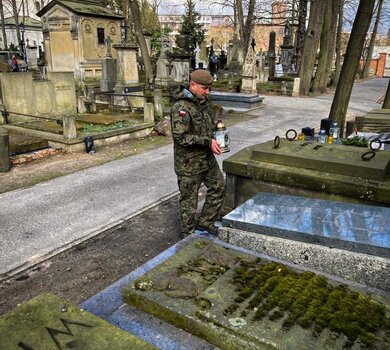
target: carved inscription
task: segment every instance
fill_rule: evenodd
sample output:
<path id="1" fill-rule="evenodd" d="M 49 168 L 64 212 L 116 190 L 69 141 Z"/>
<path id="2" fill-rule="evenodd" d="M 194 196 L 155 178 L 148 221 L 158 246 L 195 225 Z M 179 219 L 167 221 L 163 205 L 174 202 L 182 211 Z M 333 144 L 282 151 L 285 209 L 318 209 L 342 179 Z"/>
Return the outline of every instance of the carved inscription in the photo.
<path id="1" fill-rule="evenodd" d="M 57 338 L 59 334 L 68 335 L 74 338 L 76 337 L 72 332 L 70 326 L 76 326 L 81 327 L 92 328 L 95 326 L 75 321 L 63 319 L 64 318 L 59 318 L 65 329 L 57 329 L 49 327 L 45 327 L 48 333 L 55 346 L 59 350 L 72 348 L 75 343 L 76 339 L 72 339 L 71 341 L 67 341 L 65 344 L 61 344 L 61 343 Z M 19 347 L 24 350 L 36 350 L 24 342 L 20 341 L 18 344 Z"/>
<path id="2" fill-rule="evenodd" d="M 71 91 L 72 87 L 71 85 L 60 85 L 56 86 L 56 91 L 59 92 L 67 91 Z"/>

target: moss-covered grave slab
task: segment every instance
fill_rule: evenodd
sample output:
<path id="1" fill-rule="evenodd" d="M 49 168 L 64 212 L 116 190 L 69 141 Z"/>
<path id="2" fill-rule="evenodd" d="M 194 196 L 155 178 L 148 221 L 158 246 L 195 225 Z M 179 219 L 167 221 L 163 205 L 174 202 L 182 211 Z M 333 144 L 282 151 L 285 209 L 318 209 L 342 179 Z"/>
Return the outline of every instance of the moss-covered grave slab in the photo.
<path id="1" fill-rule="evenodd" d="M 314 142 L 293 142 L 282 139 L 279 147 L 275 149 L 273 140 L 252 147 L 252 160 L 267 162 L 282 165 L 293 166 L 299 168 L 311 169 L 344 175 L 363 177 L 363 178 L 382 181 L 389 175 L 390 169 L 390 153 L 386 152 L 378 152 L 375 157 L 366 162 L 362 158 L 362 154 L 368 151 L 368 149 L 350 146 L 321 144 Z"/>
<path id="2" fill-rule="evenodd" d="M 0 316 L 0 348 L 10 350 L 39 350 L 43 349 L 48 350 L 74 349 L 81 350 L 99 350 L 116 349 L 130 350 L 137 349 L 142 350 L 155 349 L 155 347 L 132 335 L 89 313 L 80 309 L 53 295 L 43 294 L 18 307 L 4 315 Z"/>
<path id="3" fill-rule="evenodd" d="M 373 158 L 365 161 L 361 158 L 368 148 L 341 145 L 337 144 L 330 145 L 311 142 L 289 141 L 281 138 L 279 147 L 274 149 L 274 141 L 270 141 L 245 148 L 223 161 L 223 169 L 226 173 L 227 181 L 226 206 L 234 208 L 259 192 L 270 192 L 297 195 L 308 197 L 344 201 L 363 204 L 370 203 L 379 205 L 383 203 L 390 204 L 390 151 L 378 151 Z"/>
<path id="4" fill-rule="evenodd" d="M 369 295 L 363 290 L 344 285 L 311 272 L 303 272 L 263 258 L 257 258 L 250 254 L 223 246 L 206 239 L 199 238 L 192 241 L 172 257 L 144 275 L 123 290 L 124 301 L 131 305 L 154 315 L 210 342 L 223 349 L 324 349 L 334 350 L 349 347 L 356 349 L 370 348 L 377 349 L 387 349 L 390 345 L 390 298 L 385 295 Z"/>

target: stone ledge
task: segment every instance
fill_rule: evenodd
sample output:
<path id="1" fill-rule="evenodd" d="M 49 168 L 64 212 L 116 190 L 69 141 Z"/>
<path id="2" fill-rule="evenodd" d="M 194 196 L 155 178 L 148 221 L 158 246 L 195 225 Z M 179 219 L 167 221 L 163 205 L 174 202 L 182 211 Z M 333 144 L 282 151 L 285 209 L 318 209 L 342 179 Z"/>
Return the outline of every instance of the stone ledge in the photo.
<path id="1" fill-rule="evenodd" d="M 240 230 L 232 228 L 223 227 L 219 229 L 218 238 L 230 244 L 234 245 L 289 262 L 301 267 L 308 267 L 322 272 L 358 283 L 385 291 L 390 291 L 390 277 L 388 273 L 390 270 L 390 259 L 359 253 L 313 244 L 276 237 L 272 237 L 267 235 Z"/>

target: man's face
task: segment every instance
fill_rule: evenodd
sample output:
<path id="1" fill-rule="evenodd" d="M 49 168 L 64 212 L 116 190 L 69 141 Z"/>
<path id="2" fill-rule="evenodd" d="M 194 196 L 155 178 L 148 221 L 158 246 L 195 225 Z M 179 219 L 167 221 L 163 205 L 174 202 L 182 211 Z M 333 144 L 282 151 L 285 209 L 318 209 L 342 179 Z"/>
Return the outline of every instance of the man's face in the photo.
<path id="1" fill-rule="evenodd" d="M 192 93 L 197 97 L 201 99 L 205 99 L 208 94 L 209 94 L 210 90 L 210 86 L 206 85 L 202 85 L 197 83 L 191 80 L 189 88 Z"/>

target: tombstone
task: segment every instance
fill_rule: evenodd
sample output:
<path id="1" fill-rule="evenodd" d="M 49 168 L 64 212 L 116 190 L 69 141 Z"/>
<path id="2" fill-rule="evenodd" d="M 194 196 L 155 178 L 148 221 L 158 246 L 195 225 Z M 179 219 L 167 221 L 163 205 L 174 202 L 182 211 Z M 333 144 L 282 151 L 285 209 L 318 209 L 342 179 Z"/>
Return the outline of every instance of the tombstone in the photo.
<path id="1" fill-rule="evenodd" d="M 188 83 L 189 79 L 190 70 L 189 67 L 189 57 L 176 57 L 172 62 L 172 69 L 171 71 L 170 78 L 173 82 L 178 83 Z"/>
<path id="2" fill-rule="evenodd" d="M 257 92 L 256 85 L 256 60 L 254 50 L 252 45 L 249 45 L 248 51 L 244 65 L 242 71 L 242 80 L 241 91 L 245 93 L 250 93 L 254 94 Z"/>
<path id="3" fill-rule="evenodd" d="M 162 35 L 161 40 L 161 50 L 159 58 L 157 61 L 156 66 L 157 66 L 156 73 L 155 84 L 161 86 L 167 86 L 169 85 L 170 75 L 170 64 L 167 57 L 167 52 L 169 48 L 169 40 L 167 36 Z"/>
<path id="4" fill-rule="evenodd" d="M 233 38 L 231 42 L 231 46 L 229 43 L 230 52 L 229 53 L 229 61 L 228 65 L 229 71 L 233 73 L 234 74 L 240 74 L 242 65 L 240 64 L 239 57 L 239 45 L 238 40 L 237 33 L 234 33 Z"/>
<path id="5" fill-rule="evenodd" d="M 300 78 L 294 78 L 294 82 L 292 94 L 292 97 L 299 97 L 300 93 Z"/>
<path id="6" fill-rule="evenodd" d="M 32 46 L 29 45 L 29 41 L 27 38 L 26 43 L 27 43 L 26 48 L 26 53 L 28 65 L 29 69 L 38 69 L 38 64 L 37 49 L 38 49 L 36 45 Z"/>
<path id="7" fill-rule="evenodd" d="M 227 63 L 227 57 L 224 50 L 222 50 L 220 56 L 219 55 L 220 69 L 222 70 L 224 69 Z"/>
<path id="8" fill-rule="evenodd" d="M 112 41 L 109 35 L 106 40 L 107 50 L 106 55 L 102 61 L 102 78 L 100 82 L 100 92 L 110 92 L 114 90 L 116 84 L 117 72 L 117 60 L 112 57 L 111 47 Z"/>
<path id="9" fill-rule="evenodd" d="M 138 46 L 134 43 L 130 42 L 128 43 L 124 43 L 118 44 L 113 46 L 117 52 L 118 58 L 117 83 L 115 87 L 115 91 L 122 94 L 124 90 L 124 86 L 131 84 L 139 84 L 139 79 L 137 62 L 137 58 Z"/>
<path id="10" fill-rule="evenodd" d="M 214 39 L 211 39 L 211 43 L 209 55 L 209 64 L 208 69 L 213 77 L 215 77 L 217 73 L 217 58 L 214 51 Z"/>
<path id="11" fill-rule="evenodd" d="M 8 130 L 5 129 L 0 127 L 0 172 L 6 172 L 10 171 L 11 168 L 9 156 L 9 135 Z"/>
<path id="12" fill-rule="evenodd" d="M 282 45 L 280 46 L 281 50 L 281 58 L 280 63 L 282 64 L 283 70 L 283 71 L 285 75 L 294 73 L 293 72 L 293 68 L 292 64 L 294 47 L 293 48 L 292 41 L 292 34 L 290 24 L 291 23 L 287 20 L 284 30 L 284 34 L 283 41 Z"/>
<path id="13" fill-rule="evenodd" d="M 276 77 L 280 77 L 284 76 L 284 73 L 282 64 L 276 64 L 274 67 L 274 76 Z"/>
<path id="14" fill-rule="evenodd" d="M 269 43 L 268 57 L 269 75 L 270 77 L 274 77 L 275 75 L 275 63 L 276 57 L 275 46 L 276 34 L 273 30 L 270 34 Z"/>

